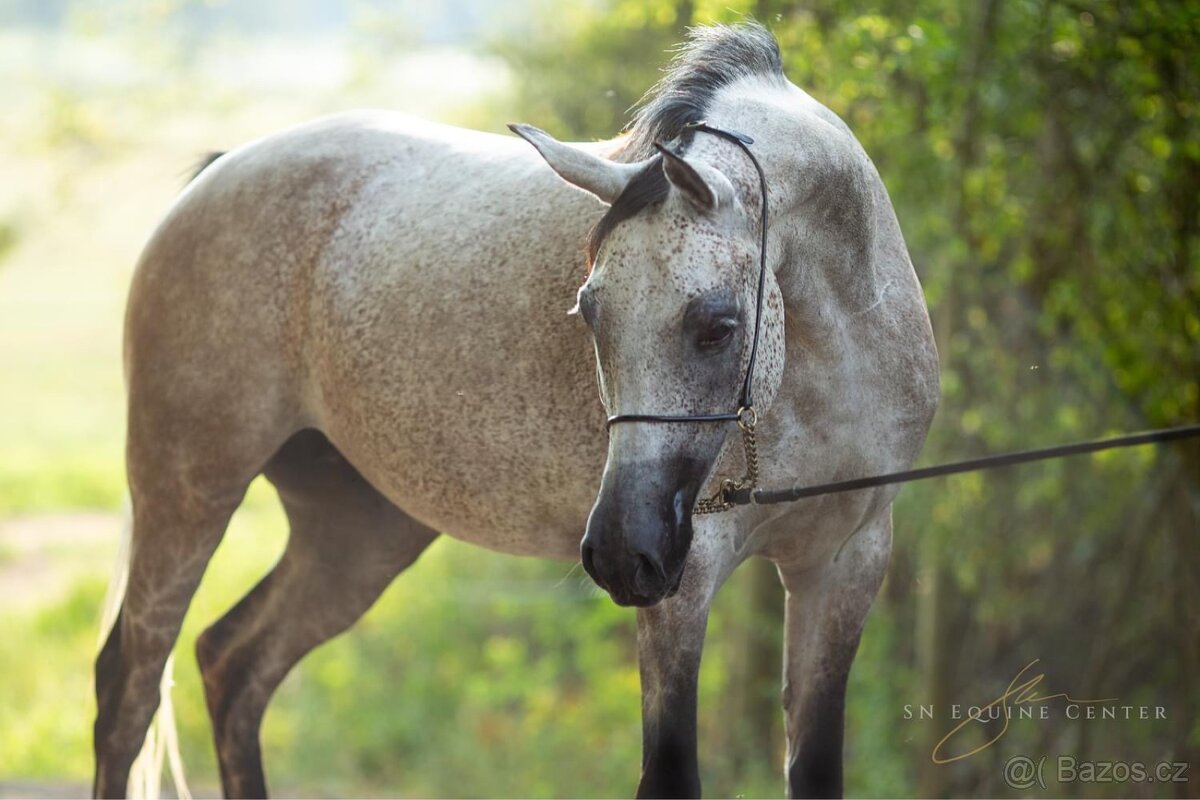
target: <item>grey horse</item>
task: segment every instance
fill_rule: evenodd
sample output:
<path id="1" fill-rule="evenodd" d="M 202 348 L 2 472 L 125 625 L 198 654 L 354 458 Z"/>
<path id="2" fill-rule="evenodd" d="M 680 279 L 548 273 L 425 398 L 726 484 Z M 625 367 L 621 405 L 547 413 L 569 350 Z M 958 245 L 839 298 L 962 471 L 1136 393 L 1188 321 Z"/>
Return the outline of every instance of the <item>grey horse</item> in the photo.
<path id="1" fill-rule="evenodd" d="M 126 314 L 127 465 L 133 517 L 126 595 L 96 665 L 95 794 L 120 796 L 160 699 L 160 679 L 191 597 L 249 483 L 262 473 L 277 489 L 291 527 L 286 549 L 273 571 L 196 642 L 224 790 L 229 797 L 266 795 L 258 729 L 273 690 L 305 653 L 351 626 L 440 533 L 506 553 L 575 560 L 620 604 L 636 606 L 645 740 L 639 796 L 699 795 L 696 733 L 697 678 L 710 601 L 733 570 L 751 555 L 773 560 L 786 590 L 785 706 L 790 794 L 840 794 L 845 687 L 864 621 L 890 559 L 892 487 L 694 516 L 694 506 L 747 466 L 735 424 L 633 423 L 605 427 L 607 414 L 708 414 L 735 407 L 756 329 L 760 338 L 753 376 L 759 470 L 764 485 L 788 487 L 908 468 L 924 441 L 939 394 L 937 358 L 924 299 L 884 185 L 859 144 L 840 118 L 785 79 L 777 42 L 762 26 L 749 24 L 697 28 L 622 137 L 593 144 L 564 144 L 531 127 L 514 126 L 521 138 L 454 129 L 383 111 L 337 115 L 270 136 L 218 157 L 187 186 L 149 241 L 135 272 Z M 701 121 L 746 135 L 764 172 L 770 220 L 762 253 L 760 179 L 742 146 L 694 127 Z M 756 297 L 760 256 L 767 266 L 760 307 Z"/>

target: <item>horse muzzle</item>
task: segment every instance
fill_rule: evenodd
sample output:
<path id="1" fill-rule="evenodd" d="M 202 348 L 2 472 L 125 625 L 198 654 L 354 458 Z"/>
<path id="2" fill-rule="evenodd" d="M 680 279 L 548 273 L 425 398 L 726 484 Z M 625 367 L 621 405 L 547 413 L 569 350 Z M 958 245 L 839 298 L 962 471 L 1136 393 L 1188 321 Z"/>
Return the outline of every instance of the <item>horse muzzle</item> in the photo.
<path id="1" fill-rule="evenodd" d="M 606 472 L 597 501 L 589 517 L 581 548 L 581 559 L 585 570 L 600 587 L 606 590 L 617 605 L 642 607 L 654 605 L 678 592 L 692 538 L 692 510 L 700 483 L 694 476 L 698 471 L 690 461 L 686 463 L 665 467 L 661 464 L 630 465 Z"/>

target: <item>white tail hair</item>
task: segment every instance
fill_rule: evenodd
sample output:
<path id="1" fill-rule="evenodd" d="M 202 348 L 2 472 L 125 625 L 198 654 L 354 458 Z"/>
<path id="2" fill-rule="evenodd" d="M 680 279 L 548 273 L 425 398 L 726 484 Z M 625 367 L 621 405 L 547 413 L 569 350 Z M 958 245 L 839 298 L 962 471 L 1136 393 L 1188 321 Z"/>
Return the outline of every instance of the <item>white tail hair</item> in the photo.
<path id="1" fill-rule="evenodd" d="M 160 685 L 160 704 L 147 732 L 143 746 L 132 765 L 127 790 L 127 797 L 142 800 L 159 800 L 164 761 L 168 764 L 177 797 L 181 800 L 193 800 L 185 779 L 171 695 L 174 659 L 172 654 L 166 661 Z M 114 628 L 125 594 L 128 577 L 133 523 L 131 505 L 127 499 L 124 510 L 121 536 L 116 563 L 103 606 L 97 651 L 101 648 Z"/>

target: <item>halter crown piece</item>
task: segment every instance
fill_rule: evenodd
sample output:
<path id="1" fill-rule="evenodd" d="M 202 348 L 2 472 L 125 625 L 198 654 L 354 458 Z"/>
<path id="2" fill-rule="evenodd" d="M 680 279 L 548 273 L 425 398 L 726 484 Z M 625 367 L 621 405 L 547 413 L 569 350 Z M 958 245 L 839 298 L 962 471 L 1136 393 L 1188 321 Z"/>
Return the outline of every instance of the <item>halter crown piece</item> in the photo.
<path id="1" fill-rule="evenodd" d="M 749 146 L 755 141 L 744 133 L 717 128 L 702 121 L 687 124 L 687 128 L 711 134 L 735 143 L 748 157 L 759 176 L 761 195 L 760 255 L 753 336 L 749 358 L 736 411 L 720 413 L 689 415 L 621 414 L 608 417 L 607 424 L 608 428 L 619 423 L 713 423 L 736 422 L 742 433 L 747 472 L 740 480 L 724 479 L 714 496 L 699 500 L 694 510 L 696 514 L 715 513 L 731 509 L 739 504 L 733 500 L 735 493 L 744 496 L 756 486 L 758 475 L 758 462 L 755 430 L 757 415 L 753 404 L 752 385 L 760 334 L 767 260 L 768 200 L 767 184 L 761 165 Z"/>

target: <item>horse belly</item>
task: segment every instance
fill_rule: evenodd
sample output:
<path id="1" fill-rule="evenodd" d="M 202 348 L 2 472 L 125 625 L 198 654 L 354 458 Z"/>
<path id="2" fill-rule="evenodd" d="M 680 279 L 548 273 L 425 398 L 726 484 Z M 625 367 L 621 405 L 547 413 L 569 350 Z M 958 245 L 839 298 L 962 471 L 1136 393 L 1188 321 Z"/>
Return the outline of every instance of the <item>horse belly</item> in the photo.
<path id="1" fill-rule="evenodd" d="M 412 379 L 407 390 L 395 393 L 384 390 L 385 382 L 339 399 L 339 407 L 326 422 L 327 433 L 347 458 L 393 503 L 425 524 L 455 538 L 504 553 L 576 559 L 580 540 L 597 491 L 606 453 L 602 431 L 587 441 L 552 408 L 492 406 L 472 391 L 474 384 L 451 372 Z"/>

